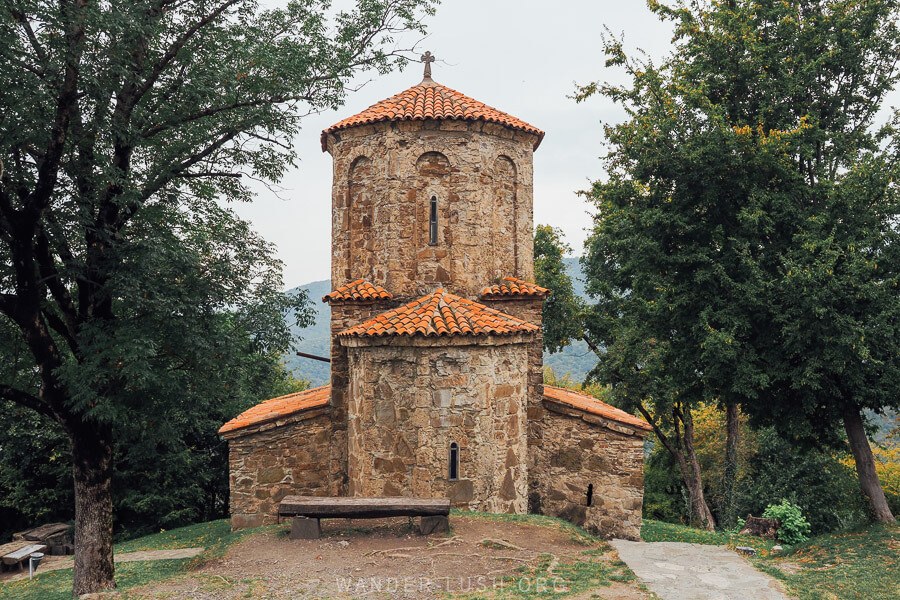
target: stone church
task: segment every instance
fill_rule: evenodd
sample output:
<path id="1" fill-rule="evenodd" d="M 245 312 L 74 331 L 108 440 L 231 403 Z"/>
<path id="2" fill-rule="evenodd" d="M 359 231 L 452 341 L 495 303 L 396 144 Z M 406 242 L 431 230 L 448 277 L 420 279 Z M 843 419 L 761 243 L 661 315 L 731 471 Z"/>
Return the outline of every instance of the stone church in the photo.
<path id="1" fill-rule="evenodd" d="M 331 293 L 323 298 L 331 307 L 331 385 L 265 401 L 225 424 L 219 432 L 229 442 L 232 527 L 236 529 L 276 522 L 278 502 L 287 495 L 448 497 L 455 507 L 489 512 L 538 513 L 560 516 L 603 536 L 639 538 L 643 490 L 643 439 L 650 429 L 646 422 L 584 394 L 542 384 L 542 304 L 549 291 L 534 284 L 532 164 L 544 133 L 530 124 L 431 80 L 429 52 L 422 82 L 326 129 L 321 136 L 322 149 L 333 157 Z"/>

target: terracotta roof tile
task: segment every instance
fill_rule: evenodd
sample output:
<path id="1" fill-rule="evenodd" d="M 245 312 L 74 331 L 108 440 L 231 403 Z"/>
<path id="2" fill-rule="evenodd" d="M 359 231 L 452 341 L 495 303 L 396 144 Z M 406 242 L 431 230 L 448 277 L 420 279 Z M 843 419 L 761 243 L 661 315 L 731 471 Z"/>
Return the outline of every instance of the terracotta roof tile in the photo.
<path id="1" fill-rule="evenodd" d="M 533 146 L 536 151 L 544 135 L 544 132 L 517 118 L 471 98 L 455 90 L 426 79 L 420 83 L 396 95 L 381 101 L 355 115 L 342 120 L 323 131 L 321 138 L 323 151 L 327 149 L 326 144 L 327 134 L 356 126 L 385 121 L 392 121 L 438 119 L 453 119 L 469 121 L 483 121 L 495 123 L 517 130 L 528 132 L 539 137 Z"/>
<path id="2" fill-rule="evenodd" d="M 392 299 L 393 295 L 382 287 L 361 279 L 354 281 L 339 287 L 322 298 L 322 302 L 332 302 L 336 301 L 353 302 L 368 302 L 382 300 Z"/>
<path id="3" fill-rule="evenodd" d="M 282 418 L 299 412 L 326 405 L 330 398 L 331 386 L 327 385 L 267 400 L 247 410 L 223 425 L 217 433 L 222 434 Z"/>
<path id="4" fill-rule="evenodd" d="M 338 334 L 342 336 L 369 337 L 398 336 L 507 335 L 537 332 L 539 327 L 467 299 L 463 299 L 440 289 L 401 307 L 388 311 Z"/>
<path id="5" fill-rule="evenodd" d="M 571 390 L 548 385 L 544 385 L 544 399 L 559 403 L 593 414 L 646 431 L 651 431 L 652 427 L 644 420 L 615 407 L 609 405 L 589 395 Z"/>
<path id="6" fill-rule="evenodd" d="M 550 290 L 525 281 L 523 280 L 511 277 L 506 277 L 503 281 L 496 285 L 484 288 L 481 298 L 514 297 L 525 297 L 529 296 L 544 297 L 550 294 Z"/>

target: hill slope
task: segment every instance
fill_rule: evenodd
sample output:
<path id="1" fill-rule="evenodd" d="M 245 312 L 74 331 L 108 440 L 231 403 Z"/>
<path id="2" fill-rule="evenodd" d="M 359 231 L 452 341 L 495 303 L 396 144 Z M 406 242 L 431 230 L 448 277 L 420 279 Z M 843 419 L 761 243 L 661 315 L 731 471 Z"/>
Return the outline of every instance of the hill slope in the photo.
<path id="1" fill-rule="evenodd" d="M 308 328 L 294 328 L 295 339 L 300 339 L 295 344 L 297 350 L 321 356 L 329 356 L 330 348 L 330 306 L 320 301 L 323 296 L 332 290 L 329 279 L 306 284 L 287 292 L 295 294 L 297 289 L 307 290 L 316 307 L 316 323 Z M 596 359 L 594 355 L 583 341 L 579 340 L 560 352 L 554 354 L 544 353 L 544 364 L 552 369 L 558 376 L 568 374 L 573 381 L 580 382 L 596 363 Z M 314 385 L 323 385 L 329 381 L 330 369 L 327 363 L 299 357 L 292 353 L 285 356 L 285 362 L 298 378 L 308 379 Z M 568 273 L 572 278 L 576 294 L 586 298 L 578 257 L 564 258 Z"/>

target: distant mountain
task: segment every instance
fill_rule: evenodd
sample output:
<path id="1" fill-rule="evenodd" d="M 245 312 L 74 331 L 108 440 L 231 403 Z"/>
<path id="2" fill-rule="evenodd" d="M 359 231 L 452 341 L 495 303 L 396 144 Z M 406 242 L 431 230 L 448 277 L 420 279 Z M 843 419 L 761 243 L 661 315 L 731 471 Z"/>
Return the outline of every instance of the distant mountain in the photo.
<path id="1" fill-rule="evenodd" d="M 306 284 L 290 290 L 288 294 L 296 294 L 299 289 L 307 290 L 316 308 L 316 321 L 310 328 L 293 328 L 296 349 L 303 352 L 320 356 L 330 356 L 330 307 L 320 299 L 332 290 L 330 280 L 324 280 Z M 560 352 L 552 354 L 544 353 L 544 365 L 550 367 L 558 376 L 569 375 L 572 381 L 580 382 L 596 363 L 596 358 L 584 342 L 579 340 Z M 330 374 L 329 363 L 299 357 L 291 353 L 285 356 L 285 363 L 298 378 L 308 379 L 314 385 L 323 385 L 329 382 Z M 579 296 L 586 297 L 578 257 L 564 259 L 567 270 L 573 279 L 574 290 Z"/>
<path id="2" fill-rule="evenodd" d="M 288 294 L 296 294 L 298 289 L 307 290 L 316 310 L 315 322 L 312 326 L 305 328 L 291 328 L 294 336 L 296 349 L 303 352 L 325 357 L 330 356 L 330 309 L 329 305 L 321 301 L 322 297 L 332 291 L 330 280 L 324 280 L 303 285 L 289 291 Z M 315 386 L 327 384 L 330 378 L 330 365 L 324 362 L 300 357 L 291 353 L 285 356 L 285 363 L 294 373 L 296 377 L 307 379 Z"/>

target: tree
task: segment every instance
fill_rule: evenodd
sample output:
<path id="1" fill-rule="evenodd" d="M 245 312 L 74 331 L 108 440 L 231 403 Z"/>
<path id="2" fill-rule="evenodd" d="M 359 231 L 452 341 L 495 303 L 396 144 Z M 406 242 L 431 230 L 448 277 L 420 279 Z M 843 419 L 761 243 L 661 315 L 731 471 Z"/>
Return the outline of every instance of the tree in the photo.
<path id="1" fill-rule="evenodd" d="M 810 0 L 759 3 L 742 0 L 712 3 L 696 0 L 668 7 L 651 0 L 651 9 L 676 23 L 675 52 L 661 65 L 628 59 L 619 41 L 608 42 L 609 64 L 622 66 L 631 74 L 631 86 L 589 85 L 579 90 L 581 99 L 600 93 L 628 107 L 628 121 L 605 129 L 614 149 L 608 157 L 609 180 L 596 183 L 590 192 L 598 208 L 588 261 L 595 286 L 603 300 L 593 314 L 596 335 L 609 336 L 623 349 L 601 368 L 609 377 L 650 377 L 654 387 L 639 393 L 691 393 L 695 399 L 740 405 L 759 424 L 771 424 L 795 443 L 839 443 L 841 423 L 855 459 L 861 485 L 878 520 L 893 520 L 876 475 L 861 411 L 897 406 L 900 381 L 900 318 L 897 172 L 900 149 L 896 135 L 897 117 L 882 125 L 875 123 L 885 97 L 898 81 L 897 1 Z"/>
<path id="2" fill-rule="evenodd" d="M 582 308 L 582 301 L 575 293 L 571 279 L 567 272 L 563 259 L 564 254 L 571 252 L 571 247 L 563 241 L 561 231 L 546 225 L 537 225 L 534 238 L 534 253 L 535 279 L 537 284 L 552 291 L 543 304 L 542 314 L 544 351 L 559 352 L 573 339 L 582 337 L 580 314 Z"/>
<path id="3" fill-rule="evenodd" d="M 421 30 L 419 16 L 432 10 L 430 0 L 360 0 L 352 11 L 327 16 L 327 2 L 295 0 L 282 9 L 262 10 L 251 0 L 193 1 L 150 0 L 105 4 L 84 0 L 5 2 L 0 7 L 0 224 L 0 318 L 16 331 L 29 351 L 28 371 L 38 375 L 29 387 L 14 379 L 0 383 L 1 398 L 31 409 L 58 423 L 70 440 L 74 479 L 76 555 L 73 594 L 113 589 L 111 475 L 116 424 L 128 422 L 158 426 L 148 420 L 178 409 L 185 388 L 195 397 L 215 378 L 201 370 L 216 370 L 218 359 L 252 348 L 257 356 L 275 352 L 291 342 L 283 315 L 303 306 L 281 294 L 280 265 L 272 258 L 272 248 L 217 201 L 250 200 L 247 178 L 276 182 L 297 158 L 291 140 L 306 113 L 340 105 L 347 91 L 347 81 L 364 69 L 386 72 L 400 61 L 390 36 L 407 29 Z"/>

